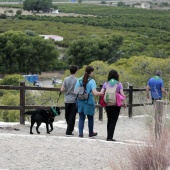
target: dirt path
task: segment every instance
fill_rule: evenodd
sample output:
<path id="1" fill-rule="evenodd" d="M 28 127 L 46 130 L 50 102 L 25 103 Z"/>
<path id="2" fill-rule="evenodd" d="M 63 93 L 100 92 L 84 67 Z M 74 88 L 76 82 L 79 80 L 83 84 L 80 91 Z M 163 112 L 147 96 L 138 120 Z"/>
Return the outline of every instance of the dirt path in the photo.
<path id="1" fill-rule="evenodd" d="M 128 148 L 134 145 L 143 145 L 144 141 L 143 141 L 148 131 L 147 127 L 145 125 L 145 117 L 135 117 L 131 119 L 123 116 L 119 118 L 115 133 L 115 139 L 117 139 L 117 142 L 108 142 L 105 140 L 106 136 L 106 119 L 102 121 L 95 120 L 95 129 L 98 133 L 98 136 L 92 139 L 88 138 L 88 134 L 87 121 L 85 125 L 84 138 L 78 138 L 77 126 L 78 122 L 77 120 L 74 135 L 74 137 L 66 137 L 65 132 L 66 124 L 64 120 L 57 120 L 54 125 L 54 131 L 49 135 L 47 135 L 43 124 L 40 129 L 41 134 L 39 136 L 35 133 L 32 135 L 29 134 L 29 124 L 21 125 L 17 123 L 13 124 L 0 124 L 0 144 L 1 148 L 0 169 L 9 169 L 16 170 L 25 169 L 25 170 L 29 169 L 34 170 L 34 169 L 75 170 L 97 170 L 101 169 L 106 170 L 111 170 L 113 162 L 119 164 L 121 159 L 124 163 L 128 163 Z M 34 127 L 33 132 L 36 132 Z"/>

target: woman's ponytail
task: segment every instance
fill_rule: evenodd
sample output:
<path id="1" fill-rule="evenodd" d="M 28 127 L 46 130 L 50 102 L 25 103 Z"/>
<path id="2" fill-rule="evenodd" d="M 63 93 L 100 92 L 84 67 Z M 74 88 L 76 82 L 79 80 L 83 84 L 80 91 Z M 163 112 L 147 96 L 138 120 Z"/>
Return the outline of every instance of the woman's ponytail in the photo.
<path id="1" fill-rule="evenodd" d="M 86 86 L 88 82 L 88 80 L 90 76 L 91 72 L 95 71 L 93 70 L 95 69 L 91 66 L 87 66 L 85 70 L 85 73 L 83 77 L 83 82 L 82 80 L 84 88 L 86 89 Z"/>

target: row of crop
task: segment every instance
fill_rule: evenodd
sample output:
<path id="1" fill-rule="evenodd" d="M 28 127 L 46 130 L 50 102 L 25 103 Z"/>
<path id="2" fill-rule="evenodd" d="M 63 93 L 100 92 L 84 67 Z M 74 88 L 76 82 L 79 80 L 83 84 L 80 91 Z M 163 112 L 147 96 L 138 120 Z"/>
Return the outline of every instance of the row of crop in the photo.
<path id="1" fill-rule="evenodd" d="M 167 15 L 167 17 L 170 13 L 168 10 L 158 10 L 150 9 L 152 10 L 143 9 L 128 7 L 119 7 L 107 6 L 91 4 L 57 4 L 60 12 L 71 13 L 85 14 L 89 14 L 97 16 L 108 16 L 125 15 L 138 15 L 143 16 L 141 15 L 148 16 L 156 16 Z"/>
<path id="2" fill-rule="evenodd" d="M 72 17 L 74 16 L 66 17 L 62 17 L 58 16 L 54 17 L 46 16 L 41 16 L 35 15 L 33 16 L 18 16 L 19 19 L 46 21 L 58 22 L 69 23 L 80 24 L 94 26 L 98 26 L 108 28 L 117 28 L 122 27 L 126 30 L 127 28 L 128 30 L 132 28 L 143 28 L 141 27 L 148 29 L 148 28 L 152 28 L 166 31 L 170 31 L 170 16 L 160 17 L 144 16 L 140 16 L 134 15 L 136 16 L 125 16 L 105 17 Z"/>

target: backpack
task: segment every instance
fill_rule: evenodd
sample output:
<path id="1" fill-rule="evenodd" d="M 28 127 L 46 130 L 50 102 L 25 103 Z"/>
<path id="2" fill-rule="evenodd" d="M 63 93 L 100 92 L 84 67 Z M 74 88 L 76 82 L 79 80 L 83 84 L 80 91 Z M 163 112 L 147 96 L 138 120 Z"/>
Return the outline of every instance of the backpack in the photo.
<path id="1" fill-rule="evenodd" d="M 86 90 L 83 85 L 82 82 L 81 83 L 79 79 L 80 87 L 77 88 L 73 91 L 77 94 L 76 99 L 77 101 L 77 99 L 82 100 L 88 100 L 89 96 L 89 95 L 92 90 L 91 89 L 89 93 L 86 92 Z M 88 80 L 87 84 L 90 80 L 91 80 L 92 79 Z"/>
<path id="2" fill-rule="evenodd" d="M 117 105 L 116 98 L 116 91 L 118 84 L 119 83 L 116 84 L 112 87 L 111 88 L 107 82 L 106 84 L 106 88 L 104 96 L 104 100 L 107 105 Z"/>

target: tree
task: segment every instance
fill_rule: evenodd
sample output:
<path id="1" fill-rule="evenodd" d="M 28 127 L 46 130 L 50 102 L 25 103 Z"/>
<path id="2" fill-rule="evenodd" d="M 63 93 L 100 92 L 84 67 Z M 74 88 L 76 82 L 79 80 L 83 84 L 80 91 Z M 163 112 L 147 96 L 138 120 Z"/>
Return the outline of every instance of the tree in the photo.
<path id="1" fill-rule="evenodd" d="M 40 73 L 43 71 L 48 71 L 53 69 L 58 62 L 58 58 L 59 54 L 55 46 L 52 41 L 48 40 L 44 40 L 42 37 L 36 36 L 29 36 L 22 32 L 18 32 L 10 31 L 0 35 L 0 43 L 1 41 L 0 48 L 0 71 L 2 74 L 9 73 L 7 74 L 18 73 L 22 73 L 26 74 L 30 73 L 34 74 L 36 73 Z"/>
<path id="2" fill-rule="evenodd" d="M 169 82 L 170 74 L 169 76 L 170 64 L 170 60 L 169 58 L 165 59 L 149 57 L 145 56 L 135 56 L 128 59 L 121 59 L 117 62 L 112 64 L 111 67 L 117 69 L 120 74 L 121 80 L 121 82 L 125 82 L 123 83 L 130 82 L 128 83 L 133 84 L 134 87 L 146 87 L 147 79 L 154 75 L 156 70 L 161 70 L 163 73 L 163 78 L 165 83 L 165 87 L 169 86 Z"/>
<path id="3" fill-rule="evenodd" d="M 117 3 L 117 6 L 125 6 L 125 3 L 120 1 L 120 2 Z"/>
<path id="4" fill-rule="evenodd" d="M 107 60 L 113 59 L 113 61 L 116 61 L 115 57 L 117 52 L 118 50 L 119 52 L 119 48 L 123 41 L 123 37 L 121 36 L 113 36 L 108 38 L 106 37 L 105 39 L 99 38 L 93 38 L 89 39 L 85 38 L 74 41 L 70 46 L 68 52 L 69 57 L 68 62 L 70 64 L 75 64 L 82 68 L 83 65 L 87 65 L 92 62 L 96 60 L 109 61 Z"/>
<path id="5" fill-rule="evenodd" d="M 81 4 L 83 0 L 78 0 L 78 3 Z"/>
<path id="6" fill-rule="evenodd" d="M 152 76 L 154 76 L 156 70 L 161 70 L 163 73 L 163 77 L 165 85 L 165 87 L 169 87 L 169 83 L 170 75 L 169 73 L 170 69 L 170 59 L 168 58 L 166 59 L 149 57 L 145 56 L 135 56 L 128 59 L 124 58 L 123 58 L 114 63 L 110 64 L 106 62 L 100 61 L 94 61 L 88 64 L 94 67 L 95 73 L 93 77 L 96 81 L 98 87 L 106 81 L 107 81 L 107 77 L 110 70 L 114 69 L 118 71 L 119 75 L 120 81 L 126 89 L 127 85 L 128 86 L 127 82 L 132 85 L 136 88 L 145 88 L 146 86 L 147 80 Z M 77 77 L 81 77 L 84 73 L 84 72 L 86 65 L 85 65 L 77 72 Z M 69 75 L 69 71 L 68 69 L 65 73 L 64 77 Z"/>
<path id="7" fill-rule="evenodd" d="M 31 11 L 35 11 L 39 12 L 40 10 L 44 11 L 48 11 L 51 6 L 52 8 L 52 0 L 25 0 L 23 3 L 23 9 L 26 10 Z"/>

